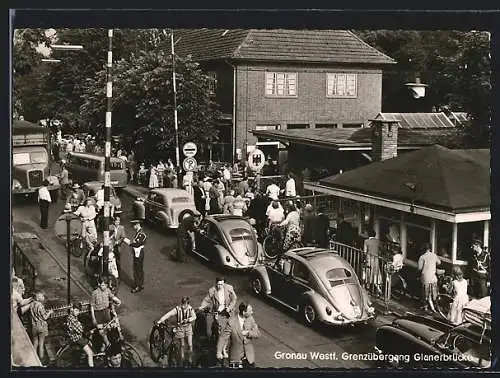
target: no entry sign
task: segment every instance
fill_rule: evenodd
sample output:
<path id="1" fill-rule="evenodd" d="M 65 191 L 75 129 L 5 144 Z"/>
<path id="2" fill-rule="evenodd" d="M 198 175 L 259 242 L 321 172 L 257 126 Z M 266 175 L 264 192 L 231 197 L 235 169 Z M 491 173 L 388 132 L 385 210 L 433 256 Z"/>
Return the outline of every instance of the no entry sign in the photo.
<path id="1" fill-rule="evenodd" d="M 187 157 L 193 157 L 196 155 L 197 151 L 197 147 L 195 143 L 191 142 L 186 142 L 188 143 L 185 143 L 182 149 L 183 150 L 183 154 Z"/>

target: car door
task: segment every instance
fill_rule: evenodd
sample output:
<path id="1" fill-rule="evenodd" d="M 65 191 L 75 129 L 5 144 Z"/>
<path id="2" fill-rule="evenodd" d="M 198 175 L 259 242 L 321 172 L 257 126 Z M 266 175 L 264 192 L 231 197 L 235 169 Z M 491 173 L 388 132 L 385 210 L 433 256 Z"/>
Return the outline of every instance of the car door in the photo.
<path id="1" fill-rule="evenodd" d="M 283 296 L 285 295 L 286 287 L 291 271 L 292 265 L 292 261 L 289 256 L 284 256 L 275 264 L 267 266 L 267 271 L 271 286 L 271 295 L 278 300 L 283 301 Z"/>
<path id="2" fill-rule="evenodd" d="M 284 290 L 284 294 L 283 299 L 285 303 L 294 308 L 298 309 L 302 302 L 302 294 L 311 289 L 311 281 L 312 277 L 310 273 L 309 269 L 302 261 L 294 260 L 292 266 L 291 273 L 285 280 L 286 284 Z"/>
<path id="3" fill-rule="evenodd" d="M 150 220 L 151 221 L 156 221 L 156 215 L 155 213 L 157 208 L 158 194 L 153 192 L 154 193 L 149 193 L 149 194 L 144 204 L 145 206 L 146 219 Z"/>
<path id="4" fill-rule="evenodd" d="M 222 236 L 219 229 L 215 223 L 210 222 L 207 230 L 206 237 L 206 255 L 208 259 L 212 262 L 217 263 L 215 264 L 221 263 L 219 253 L 216 247 L 218 245 L 222 245 L 223 241 Z"/>
<path id="5" fill-rule="evenodd" d="M 208 237 L 207 239 L 208 230 L 210 226 L 210 221 L 206 219 L 203 219 L 200 223 L 199 227 L 195 230 L 195 236 L 196 252 L 208 258 L 207 253 Z"/>

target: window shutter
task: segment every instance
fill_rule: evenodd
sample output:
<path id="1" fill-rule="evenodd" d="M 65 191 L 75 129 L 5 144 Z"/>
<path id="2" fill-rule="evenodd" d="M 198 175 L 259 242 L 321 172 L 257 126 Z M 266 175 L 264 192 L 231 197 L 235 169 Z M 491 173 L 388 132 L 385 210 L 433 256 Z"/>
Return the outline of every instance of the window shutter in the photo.
<path id="1" fill-rule="evenodd" d="M 276 94 L 280 96 L 283 96 L 285 93 L 285 74 L 283 73 L 277 73 L 276 76 Z"/>
<path id="2" fill-rule="evenodd" d="M 266 72 L 266 78 L 265 91 L 266 95 L 274 95 L 275 93 L 275 74 L 273 73 Z"/>
<path id="3" fill-rule="evenodd" d="M 287 74 L 287 95 L 294 96 L 296 95 L 296 81 L 297 75 L 294 73 L 291 73 Z"/>
<path id="4" fill-rule="evenodd" d="M 346 93 L 344 93 L 348 96 L 356 96 L 356 74 L 349 74 L 347 75 L 346 76 Z"/>

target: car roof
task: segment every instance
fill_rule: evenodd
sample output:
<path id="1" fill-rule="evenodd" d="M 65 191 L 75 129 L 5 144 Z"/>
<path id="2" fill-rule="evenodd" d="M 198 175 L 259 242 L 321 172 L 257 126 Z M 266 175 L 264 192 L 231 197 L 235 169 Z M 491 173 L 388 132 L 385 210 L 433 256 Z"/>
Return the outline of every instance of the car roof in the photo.
<path id="1" fill-rule="evenodd" d="M 105 183 L 101 181 L 88 181 L 90 182 L 86 182 L 82 185 L 85 185 L 89 187 L 101 187 Z M 109 185 L 112 187 L 113 187 L 113 185 Z"/>
<path id="2" fill-rule="evenodd" d="M 103 161 L 105 160 L 105 156 L 103 155 L 91 153 L 79 152 L 70 152 L 71 157 L 72 156 L 84 158 L 88 158 L 90 159 Z M 110 161 L 117 162 L 117 161 L 121 161 L 123 160 L 117 157 L 110 157 Z"/>
<path id="3" fill-rule="evenodd" d="M 171 188 L 156 188 L 151 191 L 151 192 L 159 194 L 166 196 L 183 197 L 190 196 L 188 192 L 187 191 L 183 189 Z"/>
<path id="4" fill-rule="evenodd" d="M 249 222 L 248 222 L 246 217 L 232 215 L 222 214 L 214 214 L 204 217 L 208 220 L 218 224 L 223 228 L 229 230 L 236 228 L 240 228 L 243 226 L 248 229 L 252 228 Z"/>
<path id="5" fill-rule="evenodd" d="M 312 266 L 320 271 L 328 269 L 344 267 L 348 266 L 352 269 L 349 263 L 336 252 L 336 251 L 328 249 L 312 247 L 306 247 L 287 251 L 286 254 L 292 257 L 295 257 L 299 260 L 308 262 Z M 328 264 L 324 263 L 328 262 Z"/>

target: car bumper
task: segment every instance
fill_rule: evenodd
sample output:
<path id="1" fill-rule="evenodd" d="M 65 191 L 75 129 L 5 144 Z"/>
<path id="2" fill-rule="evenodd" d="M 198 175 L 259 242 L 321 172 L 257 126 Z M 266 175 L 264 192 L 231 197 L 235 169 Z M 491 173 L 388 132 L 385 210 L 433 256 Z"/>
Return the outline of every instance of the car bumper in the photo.
<path id="1" fill-rule="evenodd" d="M 238 265 L 236 266 L 227 264 L 223 264 L 223 267 L 228 270 L 244 272 L 249 272 L 254 269 L 255 266 L 259 264 L 257 263 L 249 265 Z"/>
<path id="2" fill-rule="evenodd" d="M 13 189 L 12 192 L 14 194 L 26 194 L 33 193 L 37 192 L 39 188 L 37 187 L 35 188 L 29 188 Z M 61 187 L 59 186 L 51 185 L 53 186 L 48 186 L 48 190 L 50 191 L 57 190 Z"/>
<path id="3" fill-rule="evenodd" d="M 348 319 L 338 320 L 330 318 L 328 319 L 321 319 L 320 321 L 325 324 L 327 325 L 336 326 L 346 326 L 353 325 L 361 323 L 365 323 L 371 320 L 376 318 L 375 314 L 367 316 L 357 319 Z"/>

